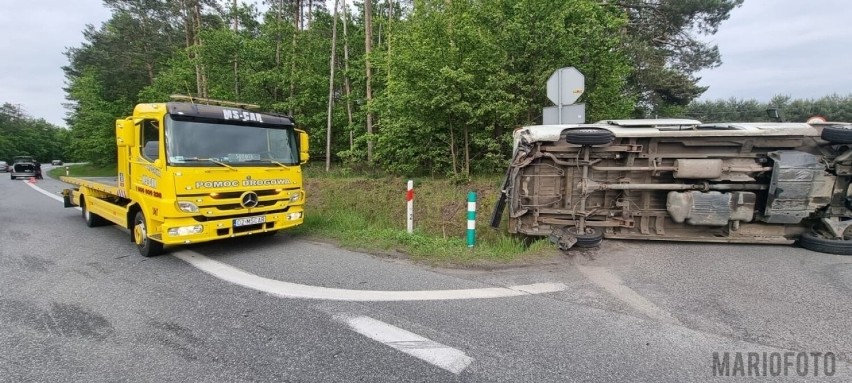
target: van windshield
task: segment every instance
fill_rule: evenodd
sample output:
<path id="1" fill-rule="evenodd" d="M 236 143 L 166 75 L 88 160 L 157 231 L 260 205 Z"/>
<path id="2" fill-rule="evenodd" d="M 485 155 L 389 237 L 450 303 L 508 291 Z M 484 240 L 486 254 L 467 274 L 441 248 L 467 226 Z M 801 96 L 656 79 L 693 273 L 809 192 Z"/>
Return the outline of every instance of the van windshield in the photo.
<path id="1" fill-rule="evenodd" d="M 291 127 L 267 127 L 232 124 L 219 121 L 198 119 L 188 120 L 174 119 L 170 116 L 166 116 L 165 123 L 166 149 L 169 164 L 175 166 L 210 166 L 210 163 L 223 163 L 233 166 L 277 166 L 298 164 L 299 160 L 294 131 Z"/>

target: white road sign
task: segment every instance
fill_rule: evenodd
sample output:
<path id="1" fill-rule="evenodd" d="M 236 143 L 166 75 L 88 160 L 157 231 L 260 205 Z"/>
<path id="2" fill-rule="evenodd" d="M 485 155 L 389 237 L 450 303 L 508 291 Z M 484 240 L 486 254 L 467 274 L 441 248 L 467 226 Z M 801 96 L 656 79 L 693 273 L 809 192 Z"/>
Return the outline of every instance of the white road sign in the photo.
<path id="1" fill-rule="evenodd" d="M 563 105 L 574 104 L 584 91 L 584 77 L 575 67 L 566 67 L 557 70 L 551 75 L 547 82 L 547 96 L 555 105 Z"/>

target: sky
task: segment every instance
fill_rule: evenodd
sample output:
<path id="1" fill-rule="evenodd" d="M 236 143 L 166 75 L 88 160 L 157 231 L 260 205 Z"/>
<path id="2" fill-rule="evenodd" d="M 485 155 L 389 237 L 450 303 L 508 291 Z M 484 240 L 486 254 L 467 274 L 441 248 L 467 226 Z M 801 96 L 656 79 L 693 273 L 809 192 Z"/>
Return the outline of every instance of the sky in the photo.
<path id="1" fill-rule="evenodd" d="M 768 101 L 773 95 L 784 94 L 796 98 L 816 98 L 835 93 L 842 95 L 852 94 L 852 1 L 844 0 L 746 0 L 743 6 L 732 11 L 730 19 L 723 22 L 717 34 L 701 38 L 719 46 L 723 62 L 722 66 L 700 72 L 700 84 L 709 88 L 700 99 L 753 99 Z M 0 74 L 0 102 L 20 105 L 29 116 L 42 119 L 59 126 L 65 126 L 65 80 L 61 67 L 69 63 L 63 53 L 68 47 L 79 47 L 83 41 L 82 32 L 86 24 L 99 26 L 111 16 L 100 0 L 0 0 Z"/>
<path id="2" fill-rule="evenodd" d="M 710 87 L 699 99 L 739 98 L 766 101 L 776 94 L 788 95 L 794 98 L 817 98 L 835 93 L 842 95 L 852 95 L 852 0 L 746 0 L 742 6 L 732 11 L 729 19 L 723 22 L 717 34 L 703 39 L 719 46 L 723 64 L 719 67 L 701 72 L 697 75 L 702 78 L 699 84 Z"/>

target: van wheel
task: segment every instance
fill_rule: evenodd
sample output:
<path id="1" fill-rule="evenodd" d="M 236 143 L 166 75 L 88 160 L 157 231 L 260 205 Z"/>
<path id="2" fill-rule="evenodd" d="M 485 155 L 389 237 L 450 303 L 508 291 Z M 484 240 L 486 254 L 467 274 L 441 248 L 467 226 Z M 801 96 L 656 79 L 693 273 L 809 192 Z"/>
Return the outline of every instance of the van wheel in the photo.
<path id="1" fill-rule="evenodd" d="M 82 216 L 85 222 L 88 227 L 94 227 L 105 226 L 110 222 L 99 216 L 96 214 L 90 212 L 87 208 L 86 203 L 84 198 L 81 198 L 80 204 Z"/>
<path id="2" fill-rule="evenodd" d="M 840 144 L 848 144 L 852 143 L 852 128 L 848 126 L 825 126 L 821 134 L 821 138 L 826 141 L 833 143 Z"/>
<path id="3" fill-rule="evenodd" d="M 163 244 L 151 239 L 148 235 L 148 230 L 144 214 L 140 211 L 135 216 L 132 231 L 133 238 L 141 255 L 145 257 L 152 257 L 161 254 L 163 250 Z"/>
<path id="4" fill-rule="evenodd" d="M 584 233 L 577 233 L 577 227 L 571 227 L 566 229 L 567 233 L 575 237 L 577 241 L 574 246 L 580 248 L 593 248 L 601 245 L 603 237 L 603 233 L 601 229 L 594 227 L 587 227 Z"/>
<path id="5" fill-rule="evenodd" d="M 802 247 L 806 249 L 818 252 L 841 255 L 852 255 L 852 240 L 844 238 L 842 239 L 834 239 L 826 238 L 820 234 L 810 231 L 809 231 L 802 234 L 798 240 L 798 244 Z"/>
<path id="6" fill-rule="evenodd" d="M 571 129 L 565 130 L 565 139 L 567 143 L 578 145 L 606 145 L 612 143 L 615 138 L 614 134 L 609 130 L 597 128 L 580 128 L 576 129 Z"/>

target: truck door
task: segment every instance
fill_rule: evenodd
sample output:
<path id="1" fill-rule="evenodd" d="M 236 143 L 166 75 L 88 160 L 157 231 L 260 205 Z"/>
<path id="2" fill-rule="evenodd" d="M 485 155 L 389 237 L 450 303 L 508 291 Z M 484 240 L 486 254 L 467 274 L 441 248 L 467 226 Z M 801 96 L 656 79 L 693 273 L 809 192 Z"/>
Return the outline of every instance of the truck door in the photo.
<path id="1" fill-rule="evenodd" d="M 159 200 L 162 196 L 159 186 L 165 164 L 164 157 L 163 136 L 160 127 L 160 122 L 156 119 L 146 119 L 141 122 L 140 128 L 139 147 L 139 154 L 138 161 L 134 161 L 135 168 L 131 172 L 134 181 L 133 190 L 138 193 L 144 198 L 149 200 L 152 198 Z"/>

